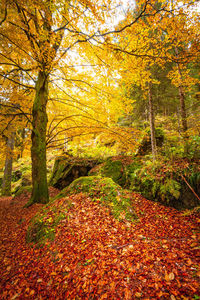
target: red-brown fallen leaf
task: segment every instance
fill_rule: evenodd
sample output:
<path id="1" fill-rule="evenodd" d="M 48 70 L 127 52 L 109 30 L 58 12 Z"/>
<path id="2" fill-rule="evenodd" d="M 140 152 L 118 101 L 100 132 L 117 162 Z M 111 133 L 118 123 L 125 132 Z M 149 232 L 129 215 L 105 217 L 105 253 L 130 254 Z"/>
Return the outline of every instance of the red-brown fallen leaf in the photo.
<path id="1" fill-rule="evenodd" d="M 50 242 L 42 248 L 30 247 L 25 243 L 25 233 L 30 219 L 38 209 L 39 205 L 33 206 L 28 209 L 22 209 L 26 199 L 21 198 L 13 204 L 3 208 L 0 203 L 0 217 L 2 221 L 0 228 L 5 244 L 0 252 L 0 261 L 4 267 L 0 269 L 0 276 L 2 280 L 0 287 L 3 292 L 2 300 L 10 299 L 17 294 L 17 298 L 44 299 L 53 298 L 58 300 L 79 298 L 84 299 L 92 295 L 99 299 L 135 299 L 138 292 L 139 298 L 146 299 L 159 299 L 159 295 L 164 299 L 170 299 L 171 295 L 178 299 L 183 298 L 183 295 L 188 295 L 188 299 L 192 298 L 194 294 L 199 295 L 198 288 L 198 275 L 191 270 L 191 266 L 199 263 L 197 250 L 195 253 L 192 243 L 198 248 L 197 234 L 193 234 L 195 223 L 195 217 L 183 217 L 176 211 L 147 200 L 137 194 L 136 210 L 144 212 L 140 217 L 140 221 L 132 226 L 117 221 L 109 214 L 108 210 L 82 194 L 69 196 L 69 200 L 73 202 L 74 206 L 68 210 L 70 217 L 67 221 L 59 224 L 55 242 Z M 26 219 L 25 223 L 19 226 L 16 221 L 23 215 Z M 58 209 L 61 205 L 64 210 L 64 200 L 55 203 Z M 53 218 L 53 212 L 47 213 L 47 219 Z M 10 278 L 12 274 L 13 279 L 11 284 Z M 8 271 L 9 266 L 13 267 Z"/>

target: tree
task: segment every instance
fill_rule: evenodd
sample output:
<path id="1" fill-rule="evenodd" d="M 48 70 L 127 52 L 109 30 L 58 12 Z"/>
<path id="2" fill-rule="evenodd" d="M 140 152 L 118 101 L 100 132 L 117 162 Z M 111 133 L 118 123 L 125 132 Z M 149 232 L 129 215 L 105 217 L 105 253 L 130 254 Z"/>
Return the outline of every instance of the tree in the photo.
<path id="1" fill-rule="evenodd" d="M 183 66 L 195 60 L 198 54 L 197 44 L 198 38 L 195 25 L 198 24 L 195 14 L 189 22 L 188 16 L 190 8 L 195 4 L 187 1 L 180 4 L 178 0 L 173 8 L 170 3 L 166 2 L 163 9 L 164 2 L 153 1 L 147 11 L 149 14 L 137 20 L 137 25 L 131 27 L 120 33 L 116 39 L 117 43 L 109 42 L 109 46 L 117 55 L 119 60 L 122 65 L 120 66 L 122 77 L 128 90 L 134 85 L 139 85 L 147 99 L 147 89 L 148 93 L 151 131 L 151 138 L 154 139 L 155 134 L 154 130 L 153 103 L 152 85 L 160 85 L 160 80 L 153 75 L 153 70 L 156 66 L 164 69 L 166 64 L 173 63 L 178 70 L 176 80 L 180 82 L 178 84 L 180 99 L 180 106 L 182 125 L 183 136 L 187 130 L 187 125 L 185 103 L 185 98 L 183 86 L 187 80 L 192 81 L 188 75 L 188 69 L 184 70 Z M 137 6 L 134 10 L 127 13 L 126 18 L 131 20 L 137 11 L 142 10 L 146 2 L 144 1 L 138 1 Z M 152 152 L 154 158 L 156 153 L 156 144 L 152 139 Z M 127 71 L 129 71 L 129 77 L 127 77 Z"/>
<path id="2" fill-rule="evenodd" d="M 1 22 L 0 35 L 3 41 L 0 54 L 2 59 L 0 75 L 2 79 L 2 84 L 7 85 L 6 81 L 14 82 L 19 85 L 25 90 L 34 90 L 35 94 L 32 106 L 32 145 L 31 149 L 32 165 L 32 180 L 33 188 L 30 203 L 39 202 L 44 203 L 48 202 L 48 192 L 46 172 L 46 132 L 48 119 L 47 116 L 47 106 L 49 94 L 49 87 L 51 75 L 67 55 L 72 55 L 70 51 L 75 48 L 78 44 L 85 43 L 91 39 L 95 28 L 93 25 L 96 19 L 101 17 L 97 14 L 98 2 L 96 5 L 89 1 L 80 1 L 75 3 L 67 1 L 26 1 L 28 2 L 12 0 L 8 3 L 4 2 L 4 8 Z M 19 82 L 13 75 L 16 70 L 23 75 L 23 82 Z M 88 35 L 84 34 L 81 29 L 87 30 Z M 92 26 L 88 30 L 88 24 Z"/>
<path id="3" fill-rule="evenodd" d="M 85 44 L 89 45 L 88 49 L 92 49 L 96 46 L 102 47 L 103 42 L 103 38 L 114 32 L 111 30 L 106 30 L 107 25 L 101 25 L 111 4 L 103 1 L 63 1 L 59 0 L 33 1 L 13 0 L 8 2 L 4 0 L 1 12 L 0 29 L 0 34 L 2 41 L 0 54 L 2 67 L 0 71 L 1 83 L 5 85 L 9 82 L 13 82 L 20 85 L 26 91 L 34 91 L 34 97 L 32 103 L 32 145 L 31 149 L 32 165 L 32 183 L 33 185 L 32 196 L 29 203 L 39 202 L 44 203 L 48 202 L 48 192 L 46 174 L 46 135 L 48 118 L 47 115 L 47 106 L 49 98 L 49 90 L 53 81 L 55 81 L 54 75 L 60 75 L 65 68 L 65 74 L 70 74 L 70 61 L 76 60 L 73 57 L 80 58 L 77 53 L 81 53 L 81 45 Z M 145 13 L 149 1 L 146 1 L 144 6 L 137 18 L 132 20 L 130 24 L 126 24 L 120 31 L 124 30 L 127 26 L 131 26 Z M 23 80 L 20 82 L 12 75 L 17 71 L 21 73 Z M 73 71 L 77 70 L 73 65 Z M 75 83 L 78 79 L 72 79 Z M 72 53 L 75 49 L 77 54 Z M 101 61 L 101 57 L 97 60 Z"/>

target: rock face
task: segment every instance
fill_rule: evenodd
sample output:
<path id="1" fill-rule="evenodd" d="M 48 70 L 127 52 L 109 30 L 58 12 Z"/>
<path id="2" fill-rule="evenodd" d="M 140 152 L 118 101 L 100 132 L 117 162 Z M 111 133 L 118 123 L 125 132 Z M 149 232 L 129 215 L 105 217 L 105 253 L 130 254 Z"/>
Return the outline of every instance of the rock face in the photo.
<path id="1" fill-rule="evenodd" d="M 103 177 L 107 177 L 111 178 L 114 182 L 122 186 L 125 182 L 124 169 L 122 162 L 119 160 L 113 160 L 110 158 L 109 158 L 102 164 L 95 169 L 91 170 L 90 175 L 100 175 Z"/>
<path id="2" fill-rule="evenodd" d="M 114 156 L 116 157 L 111 157 L 106 160 L 106 161 L 94 168 L 88 173 L 91 175 L 99 175 L 103 177 L 107 177 L 111 178 L 114 182 L 118 184 L 122 187 L 125 188 L 129 188 L 131 184 L 131 180 L 130 175 L 136 169 L 139 167 L 139 163 L 137 159 L 132 157 L 133 156 Z"/>
<path id="3" fill-rule="evenodd" d="M 83 176 L 87 176 L 89 171 L 96 165 L 99 163 L 97 160 L 80 158 L 74 158 L 62 156 L 59 156 L 55 161 L 54 167 L 53 168 L 53 172 L 49 182 L 49 185 L 59 189 L 63 189 L 76 179 Z"/>

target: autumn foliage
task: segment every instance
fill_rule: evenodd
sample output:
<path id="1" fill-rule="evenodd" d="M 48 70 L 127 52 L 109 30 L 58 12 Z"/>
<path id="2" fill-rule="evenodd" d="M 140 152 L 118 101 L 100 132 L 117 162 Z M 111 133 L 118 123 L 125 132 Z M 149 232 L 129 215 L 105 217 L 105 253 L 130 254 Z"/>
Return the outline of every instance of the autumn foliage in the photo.
<path id="1" fill-rule="evenodd" d="M 56 229 L 54 241 L 48 241 L 38 249 L 37 244 L 29 244 L 25 243 L 26 230 L 30 220 L 41 207 L 38 203 L 27 209 L 23 207 L 27 200 L 28 194 L 14 199 L 8 198 L 1 198 L 1 228 L 2 240 L 0 256 L 1 262 L 1 281 L 0 285 L 1 299 L 85 299 L 199 299 L 199 248 L 198 244 L 199 234 L 197 229 L 200 221 L 196 214 L 184 215 L 171 208 L 164 207 L 159 204 L 147 200 L 138 194 L 132 193 L 132 201 L 140 220 L 134 223 L 127 221 L 119 222 L 111 216 L 109 210 L 81 193 L 60 199 L 48 206 L 46 216 L 47 222 L 52 223 L 55 217 L 55 209 L 65 214 Z M 56 195 L 56 190 L 50 190 L 51 195 Z M 69 209 L 69 200 L 73 204 Z"/>

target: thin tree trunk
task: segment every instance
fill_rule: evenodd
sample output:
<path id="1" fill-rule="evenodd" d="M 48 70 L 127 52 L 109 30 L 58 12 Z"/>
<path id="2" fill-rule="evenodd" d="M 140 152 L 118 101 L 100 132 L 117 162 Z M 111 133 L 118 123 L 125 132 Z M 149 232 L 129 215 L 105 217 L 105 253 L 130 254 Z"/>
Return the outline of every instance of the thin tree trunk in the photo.
<path id="1" fill-rule="evenodd" d="M 43 71 L 39 71 L 38 77 L 36 85 L 36 93 L 34 101 L 32 113 L 33 117 L 32 141 L 31 153 L 32 163 L 32 195 L 30 200 L 28 206 L 34 203 L 47 203 L 49 200 L 47 180 L 46 155 L 46 135 L 47 121 L 48 121 L 47 117 L 46 108 L 48 97 L 48 76 Z"/>
<path id="2" fill-rule="evenodd" d="M 156 140 L 155 131 L 155 127 L 154 110 L 153 106 L 152 89 L 152 84 L 153 83 L 149 82 L 148 90 L 149 102 L 149 118 L 150 126 L 151 136 L 151 140 L 152 154 L 154 162 L 156 159 L 157 153 Z"/>
<path id="3" fill-rule="evenodd" d="M 12 172 L 13 152 L 15 139 L 15 133 L 13 132 L 12 131 L 10 135 L 7 139 L 6 146 L 6 155 L 5 164 L 3 181 L 2 186 L 2 195 L 5 196 L 10 196 L 11 194 L 11 190 Z"/>
<path id="4" fill-rule="evenodd" d="M 187 118 L 185 106 L 185 95 L 184 90 L 182 84 L 180 84 L 178 88 L 179 92 L 180 111 L 181 117 L 181 121 L 183 134 L 185 134 L 188 128 L 187 123 Z M 178 72 L 179 74 L 182 82 L 182 74 L 179 63 L 177 61 L 177 65 Z M 179 49 L 175 48 L 176 57 L 178 60 L 178 50 Z"/>
<path id="5" fill-rule="evenodd" d="M 22 141 L 20 148 L 20 158 L 24 157 L 23 156 L 23 154 L 25 146 L 25 128 L 23 128 L 22 131 L 21 135 Z"/>
<path id="6" fill-rule="evenodd" d="M 188 127 L 187 122 L 187 117 L 185 105 L 185 95 L 183 87 L 183 86 L 180 82 L 179 88 L 178 86 L 179 94 L 180 111 L 181 119 L 182 130 L 182 134 L 184 141 L 184 150 L 187 155 L 188 152 L 188 138 L 187 131 Z M 180 62 L 176 62 L 179 75 L 182 82 L 182 74 L 181 69 L 179 63 Z M 177 48 L 175 48 L 176 57 L 178 60 L 179 53 Z"/>

